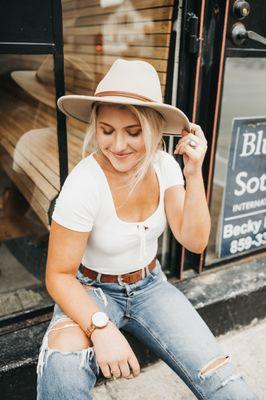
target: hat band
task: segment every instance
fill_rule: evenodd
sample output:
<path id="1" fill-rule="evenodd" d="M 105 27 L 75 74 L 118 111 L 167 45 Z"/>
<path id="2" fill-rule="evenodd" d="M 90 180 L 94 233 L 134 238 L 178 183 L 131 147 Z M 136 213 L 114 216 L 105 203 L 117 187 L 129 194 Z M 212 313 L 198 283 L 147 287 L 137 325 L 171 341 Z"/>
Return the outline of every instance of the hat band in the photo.
<path id="1" fill-rule="evenodd" d="M 95 97 L 112 96 L 117 96 L 128 97 L 147 102 L 155 102 L 155 101 L 151 99 L 135 93 L 130 92 L 116 91 L 106 91 L 102 92 L 99 92 L 94 95 Z"/>

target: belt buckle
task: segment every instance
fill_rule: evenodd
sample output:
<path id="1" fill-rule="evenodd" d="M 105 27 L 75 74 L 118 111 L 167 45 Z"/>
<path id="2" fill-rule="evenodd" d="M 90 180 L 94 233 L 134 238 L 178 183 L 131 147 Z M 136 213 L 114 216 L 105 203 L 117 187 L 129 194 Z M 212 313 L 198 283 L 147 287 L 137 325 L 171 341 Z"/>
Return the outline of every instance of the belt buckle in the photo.
<path id="1" fill-rule="evenodd" d="M 142 279 L 143 279 L 150 274 L 149 267 L 148 265 L 144 267 L 141 270 L 141 279 L 138 279 L 138 280 L 133 283 L 135 283 L 141 280 Z M 122 286 L 126 286 L 128 284 L 124 282 L 123 283 L 123 279 L 122 275 L 124 274 L 119 274 L 117 277 L 117 279 L 120 285 Z M 134 272 L 136 272 L 135 270 Z"/>
<path id="2" fill-rule="evenodd" d="M 121 286 L 125 286 L 128 284 L 124 282 L 123 283 L 123 278 L 121 274 L 119 274 L 118 276 L 117 274 L 117 279 L 118 281 Z"/>

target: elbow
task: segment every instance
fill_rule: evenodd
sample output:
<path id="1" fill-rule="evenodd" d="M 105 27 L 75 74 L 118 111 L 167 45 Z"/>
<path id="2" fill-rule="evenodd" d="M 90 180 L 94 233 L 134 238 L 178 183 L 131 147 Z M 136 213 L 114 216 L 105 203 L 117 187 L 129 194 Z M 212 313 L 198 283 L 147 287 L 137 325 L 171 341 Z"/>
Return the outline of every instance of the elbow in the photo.
<path id="1" fill-rule="evenodd" d="M 183 243 L 182 245 L 188 250 L 193 253 L 198 254 L 199 254 L 203 253 L 206 248 L 208 243 L 191 243 L 187 244 Z"/>
<path id="2" fill-rule="evenodd" d="M 54 299 L 54 290 L 55 284 L 56 284 L 58 280 L 57 279 L 57 274 L 51 272 L 49 273 L 46 272 L 45 279 L 45 286 L 47 291 L 50 296 Z M 59 283 L 60 281 L 60 276 L 59 278 Z"/>
<path id="3" fill-rule="evenodd" d="M 46 275 L 45 282 L 45 286 L 48 293 L 52 298 L 52 294 L 51 291 L 52 293 L 51 286 L 51 279 L 49 279 Z"/>
<path id="4" fill-rule="evenodd" d="M 203 241 L 203 240 L 199 242 L 194 244 L 195 246 L 194 250 L 190 250 L 197 254 L 202 254 L 205 250 L 207 247 L 209 241 L 209 237 L 210 233 L 209 231 L 208 237 Z"/>
<path id="5" fill-rule="evenodd" d="M 202 234 L 201 239 L 201 241 L 197 241 L 199 242 L 193 244 L 194 246 L 194 250 L 190 250 L 193 252 L 197 254 L 202 254 L 205 250 L 207 247 L 209 241 L 211 226 L 210 219 L 208 224 L 207 222 L 206 225 L 206 232 Z"/>
<path id="6" fill-rule="evenodd" d="M 197 254 L 202 254 L 206 248 L 208 243 L 204 243 L 206 244 L 201 244 L 197 246 L 196 246 L 192 249 L 190 251 Z"/>
<path id="7" fill-rule="evenodd" d="M 208 244 L 208 240 L 206 241 L 198 241 L 194 240 L 192 243 L 190 240 L 188 244 L 187 242 L 183 244 L 186 249 L 193 253 L 198 254 L 202 254 L 206 248 Z"/>
<path id="8" fill-rule="evenodd" d="M 194 234 L 190 234 L 185 236 L 181 234 L 177 236 L 178 235 L 175 236 L 177 240 L 183 246 L 192 253 L 201 254 L 203 253 L 207 246 L 209 241 L 210 231 L 210 223 L 205 232 L 198 232 Z"/>
<path id="9" fill-rule="evenodd" d="M 48 273 L 49 269 L 49 267 L 48 269 L 46 264 L 45 282 L 45 286 L 49 294 L 49 289 L 50 285 L 53 280 L 51 271 L 49 272 Z"/>

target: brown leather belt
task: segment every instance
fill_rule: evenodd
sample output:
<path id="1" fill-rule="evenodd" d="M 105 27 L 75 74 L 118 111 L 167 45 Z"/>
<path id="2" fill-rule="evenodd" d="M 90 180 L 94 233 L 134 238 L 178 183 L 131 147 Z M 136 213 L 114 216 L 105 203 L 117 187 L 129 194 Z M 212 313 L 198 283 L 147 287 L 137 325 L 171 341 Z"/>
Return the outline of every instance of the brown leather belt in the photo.
<path id="1" fill-rule="evenodd" d="M 99 273 L 99 281 L 104 282 L 118 282 L 120 278 L 124 283 L 130 283 L 128 284 L 134 283 L 142 279 L 146 276 L 148 275 L 144 272 L 146 272 L 146 267 L 150 272 L 155 268 L 156 262 L 156 255 L 151 262 L 145 267 L 136 271 L 124 274 L 118 275 L 104 274 Z M 90 269 L 81 264 L 79 269 L 84 276 L 92 279 L 96 279 L 98 275 L 98 272 Z"/>

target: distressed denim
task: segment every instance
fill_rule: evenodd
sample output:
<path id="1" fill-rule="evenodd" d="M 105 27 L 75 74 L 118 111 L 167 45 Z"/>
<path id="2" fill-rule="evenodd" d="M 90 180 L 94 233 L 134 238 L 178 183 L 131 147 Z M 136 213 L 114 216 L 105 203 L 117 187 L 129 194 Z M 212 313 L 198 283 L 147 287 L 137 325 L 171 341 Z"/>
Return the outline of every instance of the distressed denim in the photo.
<path id="1" fill-rule="evenodd" d="M 132 284 L 127 284 L 122 281 L 114 283 L 105 283 L 87 278 L 78 270 L 76 278 L 84 285 L 91 285 L 95 287 L 87 290 L 88 294 L 102 311 L 106 312 L 117 326 L 137 337 L 174 371 L 185 383 L 195 395 L 195 398 L 205 400 L 254 400 L 258 398 L 241 374 L 232 363 L 230 356 L 221 346 L 202 318 L 188 299 L 181 291 L 168 281 L 157 258 L 155 269 L 141 280 Z M 59 306 L 55 303 L 53 316 L 43 338 L 38 360 L 37 371 L 37 400 L 91 400 L 94 387 L 100 370 L 93 347 L 89 347 L 78 351 L 63 351 L 48 347 L 48 334 L 53 325 L 67 317 Z M 227 357 L 222 365 L 216 366 L 205 373 L 204 369 L 215 360 L 223 355 Z M 71 302 L 71 293 L 68 298 Z"/>

